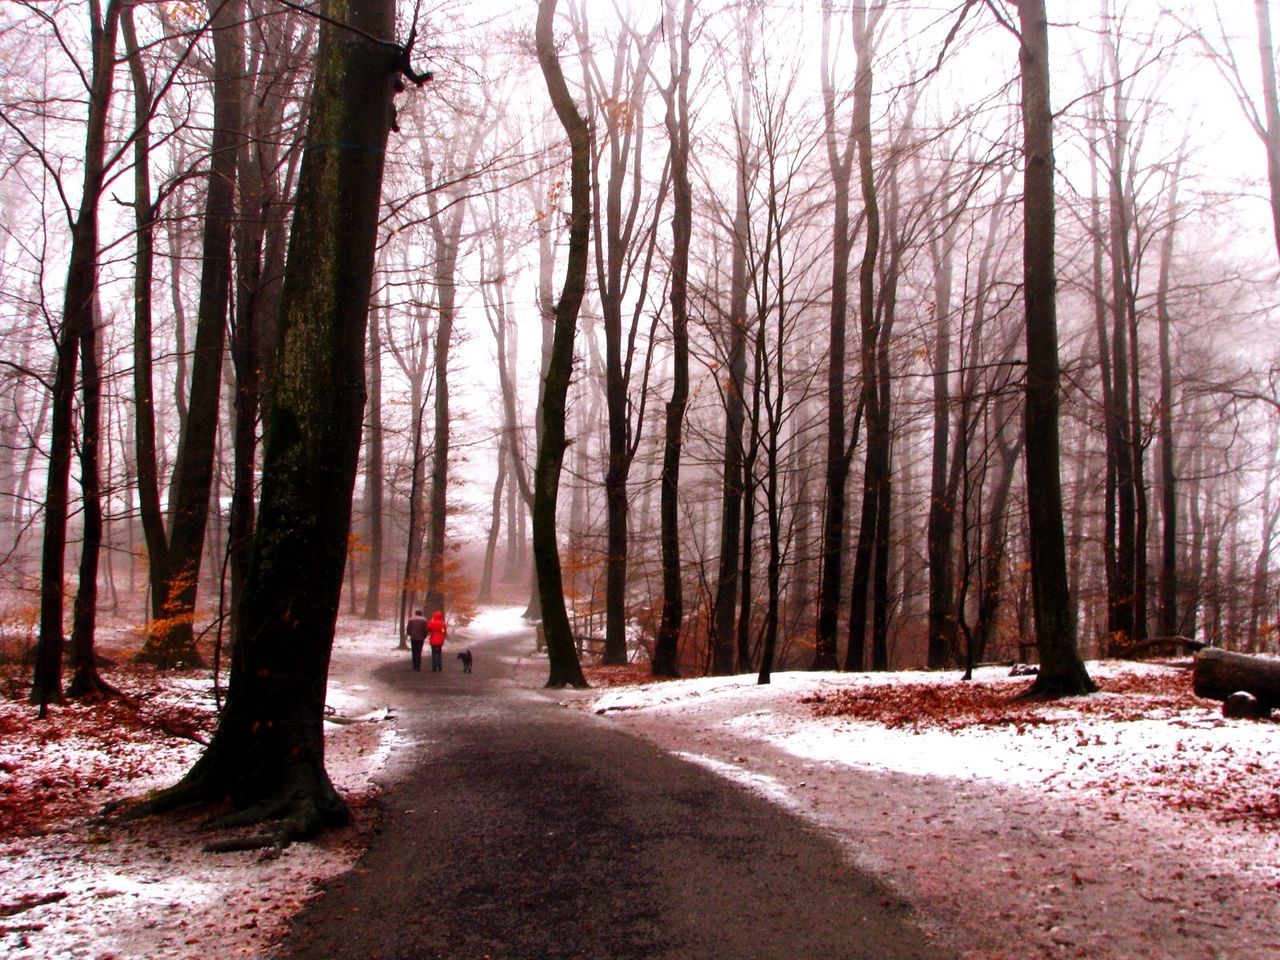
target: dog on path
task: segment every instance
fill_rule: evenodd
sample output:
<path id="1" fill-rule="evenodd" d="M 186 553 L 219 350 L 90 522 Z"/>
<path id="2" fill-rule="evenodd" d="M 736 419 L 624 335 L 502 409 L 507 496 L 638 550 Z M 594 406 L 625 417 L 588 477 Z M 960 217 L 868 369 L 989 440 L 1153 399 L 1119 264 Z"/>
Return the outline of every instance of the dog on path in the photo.
<path id="1" fill-rule="evenodd" d="M 463 673 L 471 673 L 473 660 L 472 654 L 470 650 L 466 650 L 457 654 L 457 659 L 463 662 Z"/>

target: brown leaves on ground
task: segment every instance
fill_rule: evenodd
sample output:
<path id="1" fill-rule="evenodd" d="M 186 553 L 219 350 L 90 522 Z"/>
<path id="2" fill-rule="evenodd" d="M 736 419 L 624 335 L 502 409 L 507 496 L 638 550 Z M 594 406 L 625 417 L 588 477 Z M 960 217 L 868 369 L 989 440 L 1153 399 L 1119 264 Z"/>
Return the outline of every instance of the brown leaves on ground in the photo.
<path id="1" fill-rule="evenodd" d="M 1252 721 L 1224 721 L 1216 703 L 1194 696 L 1187 670 L 1169 669 L 1165 672 L 1135 672 L 1094 678 L 1101 690 L 1097 694 L 1045 702 L 1017 699 L 1027 682 L 1009 680 L 912 682 L 851 686 L 802 698 L 818 717 L 856 721 L 915 732 L 1008 731 L 1017 739 L 993 741 L 993 749 L 1013 753 L 1025 733 L 1065 743 L 1068 761 L 1044 778 L 1048 790 L 1087 791 L 1121 800 L 1144 799 L 1170 808 L 1209 815 L 1221 822 L 1235 822 L 1270 830 L 1280 819 L 1280 790 L 1271 767 L 1247 744 L 1233 742 L 1233 724 Z M 1141 730 L 1141 721 L 1156 722 L 1164 736 L 1152 737 Z M 1032 739 L 1024 748 L 1034 752 L 1041 739 Z"/>
<path id="2" fill-rule="evenodd" d="M 1171 669 L 1168 674 L 1130 674 L 1098 680 L 1101 695 L 1053 701 L 1017 700 L 1027 681 L 1016 686 L 1006 681 L 969 681 L 889 684 L 844 689 L 803 698 L 801 702 L 812 706 L 816 717 L 840 717 L 877 723 L 890 728 L 959 730 L 974 727 L 1028 727 L 1069 723 L 1083 715 L 1117 721 L 1150 718 L 1205 704 L 1191 693 L 1189 673 Z"/>
<path id="3" fill-rule="evenodd" d="M 95 814 L 104 800 L 138 791 L 129 784 L 159 775 L 172 768 L 175 757 L 189 763 L 198 748 L 195 741 L 207 739 L 215 720 L 213 705 L 185 695 L 180 685 L 158 684 L 156 673 L 147 668 L 120 665 L 112 671 L 111 680 L 131 699 L 70 701 L 64 706 L 51 706 L 47 719 L 37 719 L 36 710 L 21 697 L 0 697 L 0 837 L 39 836 L 65 820 Z"/>
<path id="4" fill-rule="evenodd" d="M 652 672 L 650 664 L 646 661 L 621 665 L 583 664 L 583 672 L 589 684 L 594 688 L 604 688 L 639 685 L 659 682 L 669 678 L 655 677 Z"/>

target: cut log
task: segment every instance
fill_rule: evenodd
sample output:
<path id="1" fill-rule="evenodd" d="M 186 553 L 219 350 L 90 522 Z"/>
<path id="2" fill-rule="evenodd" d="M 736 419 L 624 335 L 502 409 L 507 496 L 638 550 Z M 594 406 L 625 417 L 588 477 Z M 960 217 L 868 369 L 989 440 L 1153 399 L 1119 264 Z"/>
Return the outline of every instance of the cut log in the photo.
<path id="1" fill-rule="evenodd" d="M 1229 652 L 1217 649 L 1205 649 L 1196 655 L 1193 670 L 1193 692 L 1198 696 L 1221 701 L 1240 691 L 1247 692 L 1257 698 L 1260 707 L 1269 710 L 1280 706 L 1280 660 Z"/>

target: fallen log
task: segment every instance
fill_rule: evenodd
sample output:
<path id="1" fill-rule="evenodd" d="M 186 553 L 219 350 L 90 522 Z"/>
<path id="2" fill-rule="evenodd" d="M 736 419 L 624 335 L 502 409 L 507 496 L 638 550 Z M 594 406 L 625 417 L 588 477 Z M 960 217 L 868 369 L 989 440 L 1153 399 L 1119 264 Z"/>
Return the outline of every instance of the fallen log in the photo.
<path id="1" fill-rule="evenodd" d="M 1217 649 L 1205 649 L 1196 654 L 1192 674 L 1193 692 L 1198 696 L 1225 702 L 1232 694 L 1243 691 L 1256 697 L 1260 709 L 1268 711 L 1280 706 L 1280 660 L 1229 652 Z"/>
<path id="2" fill-rule="evenodd" d="M 1173 656 L 1177 650 L 1194 653 L 1201 650 L 1206 646 L 1203 642 L 1177 635 L 1173 636 L 1156 637 L 1124 646 L 1117 646 L 1110 653 L 1116 659 L 1138 660 L 1146 655 L 1159 656 Z"/>

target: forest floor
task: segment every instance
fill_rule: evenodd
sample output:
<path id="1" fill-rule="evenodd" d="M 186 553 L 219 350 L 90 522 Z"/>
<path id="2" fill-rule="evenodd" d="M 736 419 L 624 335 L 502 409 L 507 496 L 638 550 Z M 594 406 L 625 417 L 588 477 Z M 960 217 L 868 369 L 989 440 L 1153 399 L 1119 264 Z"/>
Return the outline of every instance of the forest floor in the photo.
<path id="1" fill-rule="evenodd" d="M 1103 693 L 1049 705 L 1012 701 L 1027 682 L 990 668 L 966 684 L 955 673 L 878 675 L 783 673 L 767 688 L 744 676 L 647 683 L 643 668 L 589 668 L 593 690 L 554 693 L 567 708 L 598 714 L 785 806 L 841 842 L 851 859 L 874 870 L 915 906 L 933 933 L 968 960 L 1056 957 L 1262 960 L 1280 956 L 1280 787 L 1275 760 L 1280 724 L 1222 719 L 1216 704 L 1192 697 L 1188 673 L 1179 664 L 1089 664 Z M 173 783 L 194 760 L 212 727 L 216 698 L 207 674 L 162 675 L 120 665 L 106 672 L 138 702 L 69 705 L 36 722 L 21 674 L 10 674 L 0 697 L 0 953 L 15 960 L 156 958 L 267 957 L 294 914 L 325 880 L 352 868 L 376 823 L 380 785 L 413 757 L 396 730 L 394 704 L 373 678 L 373 668 L 400 654 L 388 627 L 352 620 L 339 623 L 328 699 L 337 721 L 326 725 L 330 773 L 354 811 L 352 826 L 274 855 L 202 853 L 207 835 L 195 819 L 174 818 L 129 823 L 97 816 L 103 804 Z M 518 609 L 487 610 L 454 641 L 512 630 Z M 545 679 L 545 662 L 531 652 L 517 672 L 534 689 Z"/>

